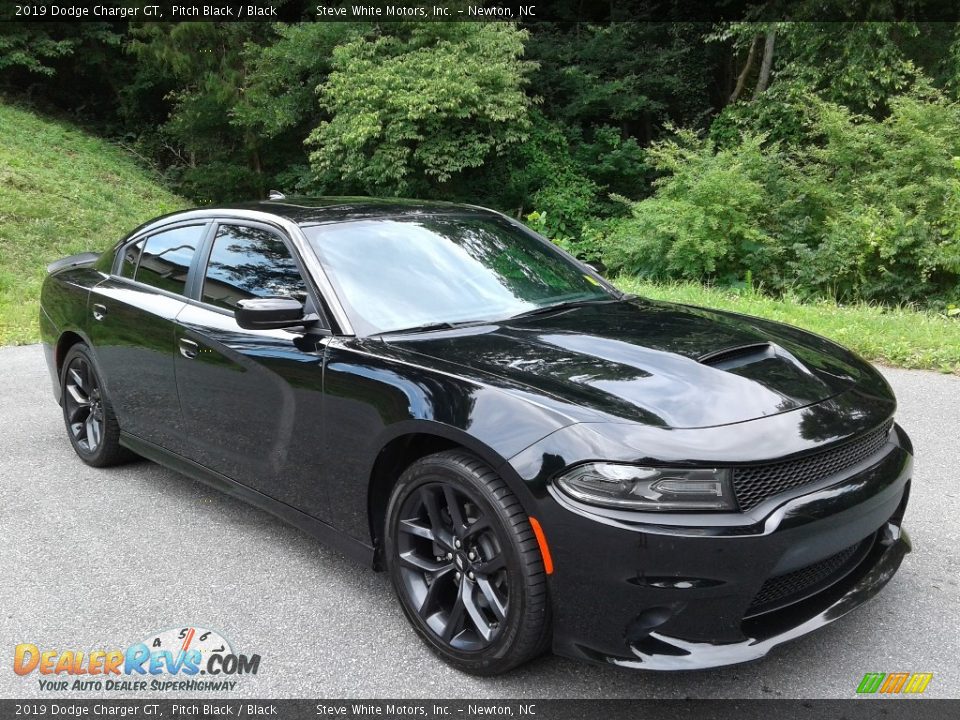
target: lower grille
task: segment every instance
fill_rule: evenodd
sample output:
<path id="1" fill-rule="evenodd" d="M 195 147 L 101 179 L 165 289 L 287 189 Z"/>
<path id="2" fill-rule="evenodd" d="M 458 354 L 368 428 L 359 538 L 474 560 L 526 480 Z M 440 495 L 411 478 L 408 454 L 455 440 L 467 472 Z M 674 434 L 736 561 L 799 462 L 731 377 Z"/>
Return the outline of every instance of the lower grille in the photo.
<path id="1" fill-rule="evenodd" d="M 793 461 L 735 468 L 733 475 L 734 494 L 742 511 L 749 510 L 767 498 L 790 489 L 815 482 L 853 466 L 880 451 L 886 444 L 892 421 L 888 421 L 879 429 L 837 447 Z"/>
<path id="2" fill-rule="evenodd" d="M 754 598 L 746 613 L 747 617 L 770 611 L 801 600 L 834 584 L 844 577 L 863 560 L 873 544 L 876 535 L 871 536 L 825 559 L 782 575 L 769 578 Z"/>

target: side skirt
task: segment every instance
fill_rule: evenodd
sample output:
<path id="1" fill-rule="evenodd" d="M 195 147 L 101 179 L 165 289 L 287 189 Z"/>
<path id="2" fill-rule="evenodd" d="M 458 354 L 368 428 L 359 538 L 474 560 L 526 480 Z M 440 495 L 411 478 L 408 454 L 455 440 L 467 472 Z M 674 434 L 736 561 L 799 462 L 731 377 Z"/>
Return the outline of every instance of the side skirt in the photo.
<path id="1" fill-rule="evenodd" d="M 194 479 L 270 513 L 357 561 L 370 567 L 374 567 L 374 552 L 373 548 L 349 536 L 330 525 L 287 504 L 279 501 L 223 475 L 154 444 L 132 435 L 121 432 L 120 443 L 140 456 Z"/>

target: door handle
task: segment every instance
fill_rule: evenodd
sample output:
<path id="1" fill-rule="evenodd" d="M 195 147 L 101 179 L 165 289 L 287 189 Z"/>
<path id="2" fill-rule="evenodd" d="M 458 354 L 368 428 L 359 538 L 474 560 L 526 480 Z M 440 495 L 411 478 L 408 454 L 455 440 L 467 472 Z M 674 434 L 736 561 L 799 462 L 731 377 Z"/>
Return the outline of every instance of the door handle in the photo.
<path id="1" fill-rule="evenodd" d="M 107 313 L 107 308 L 104 304 L 96 303 L 92 307 L 92 312 L 94 319 L 98 321 L 102 321 L 105 317 Z"/>
<path id="2" fill-rule="evenodd" d="M 199 344 L 193 341 L 185 338 L 179 338 L 179 350 L 181 355 L 187 359 L 195 359 L 199 353 Z"/>

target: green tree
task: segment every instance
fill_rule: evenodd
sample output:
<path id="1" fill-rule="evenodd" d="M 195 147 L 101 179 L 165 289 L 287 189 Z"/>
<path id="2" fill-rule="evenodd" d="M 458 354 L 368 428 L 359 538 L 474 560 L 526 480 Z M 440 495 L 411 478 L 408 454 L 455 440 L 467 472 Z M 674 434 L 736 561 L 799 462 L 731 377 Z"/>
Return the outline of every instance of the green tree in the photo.
<path id="1" fill-rule="evenodd" d="M 93 121 L 114 128 L 119 96 L 130 72 L 122 63 L 123 24 L 100 22 L 15 22 L 8 19 L 13 13 L 13 5 L 0 9 L 0 90 L 15 96 L 24 96 L 37 103 L 76 113 L 87 122 Z"/>
<path id="2" fill-rule="evenodd" d="M 535 28 L 529 44 L 529 53 L 540 65 L 534 79 L 537 92 L 543 97 L 545 113 L 569 126 L 579 128 L 586 142 L 592 140 L 593 128 L 615 127 L 624 139 L 632 137 L 645 144 L 654 139 L 658 126 L 668 121 L 680 124 L 700 122 L 711 105 L 712 64 L 718 54 L 715 46 L 703 43 L 711 25 L 699 23 L 632 22 L 610 22 L 591 24 L 561 25 Z"/>
<path id="3" fill-rule="evenodd" d="M 68 22 L 26 22 L 14 20 L 14 6 L 10 5 L 0 9 L 0 70 L 4 74 L 22 70 L 40 77 L 52 78 L 63 67 L 65 61 L 85 67 L 97 65 L 104 61 L 103 48 L 119 48 L 122 36 L 119 28 L 114 24 L 103 22 L 72 23 Z"/>
<path id="4" fill-rule="evenodd" d="M 735 87 L 730 97 L 730 102 L 711 127 L 711 134 L 714 139 L 735 141 L 741 132 L 765 133 L 770 139 L 800 144 L 814 141 L 804 135 L 810 109 L 805 99 L 808 93 L 858 112 L 882 119 L 889 111 L 888 99 L 907 91 L 923 79 L 923 73 L 911 57 L 923 46 L 918 41 L 919 25 L 907 22 L 766 22 L 738 22 L 724 25 L 711 39 L 733 43 L 742 58 Z M 946 50 L 944 37 L 938 37 L 941 57 Z"/>
<path id="5" fill-rule="evenodd" d="M 652 177 L 643 148 L 661 135 L 665 123 L 703 125 L 715 104 L 715 67 L 723 49 L 703 41 L 712 26 L 700 23 L 610 22 L 618 17 L 630 17 L 630 9 L 617 4 L 618 15 L 599 22 L 534 26 L 528 46 L 528 55 L 540 64 L 532 80 L 538 94 L 543 97 L 542 110 L 548 121 L 565 131 L 574 172 L 589 179 L 599 190 L 600 213 L 621 214 L 623 206 L 605 200 L 609 193 L 637 197 L 647 194 Z"/>
<path id="6" fill-rule="evenodd" d="M 22 69 L 34 74 L 51 76 L 55 74 L 55 69 L 51 61 L 72 55 L 80 40 L 75 34 L 64 32 L 65 28 L 46 27 L 25 23 L 8 22 L 0 36 L 0 71 L 8 72 L 12 69 Z"/>
<path id="7" fill-rule="evenodd" d="M 528 111 L 532 102 L 523 90 L 534 64 L 522 58 L 527 33 L 508 23 L 395 23 L 376 28 L 369 34 L 336 47 L 333 54 L 333 70 L 318 91 L 321 108 L 329 114 L 308 136 L 313 167 L 323 187 L 342 188 L 344 181 L 352 188 L 372 193 L 407 194 L 442 194 L 443 185 L 467 168 L 475 168 L 526 138 L 530 125 Z"/>
<path id="8" fill-rule="evenodd" d="M 274 26 L 274 37 L 262 44 L 247 41 L 242 52 L 246 71 L 245 82 L 240 95 L 231 111 L 232 121 L 236 126 L 252 128 L 256 132 L 269 137 L 274 137 L 294 128 L 315 127 L 323 116 L 317 102 L 316 88 L 325 82 L 332 68 L 333 51 L 339 45 L 370 29 L 367 24 L 337 23 L 278 24 Z"/>
<path id="9" fill-rule="evenodd" d="M 263 196 L 265 189 L 262 139 L 251 127 L 232 124 L 233 112 L 242 94 L 247 74 L 244 50 L 248 43 L 267 41 L 273 27 L 255 23 L 184 22 L 180 23 L 146 23 L 132 28 L 128 50 L 137 58 L 142 73 L 153 75 L 157 82 L 166 82 L 174 88 L 166 95 L 171 107 L 168 119 L 162 125 L 161 132 L 177 158 L 181 173 L 178 190 L 200 201 L 237 197 Z"/>

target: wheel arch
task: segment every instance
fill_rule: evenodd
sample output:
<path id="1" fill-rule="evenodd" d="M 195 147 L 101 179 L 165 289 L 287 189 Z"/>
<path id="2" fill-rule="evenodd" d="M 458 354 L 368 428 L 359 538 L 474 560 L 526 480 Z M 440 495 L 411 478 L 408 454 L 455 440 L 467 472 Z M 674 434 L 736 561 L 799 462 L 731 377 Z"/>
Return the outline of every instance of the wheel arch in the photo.
<path id="1" fill-rule="evenodd" d="M 98 360 L 92 344 L 85 332 L 78 328 L 70 327 L 59 332 L 55 341 L 44 342 L 45 351 L 47 358 L 47 364 L 53 380 L 54 394 L 58 404 L 62 404 L 61 386 L 64 361 L 70 350 L 79 343 L 87 345 L 92 360 L 100 376 L 101 383 L 106 390 L 110 386 L 100 371 Z"/>
<path id="2" fill-rule="evenodd" d="M 72 330 L 66 330 L 59 335 L 55 349 L 55 361 L 58 377 L 62 375 L 64 359 L 71 348 L 78 343 L 84 343 L 89 345 L 88 340 L 78 333 Z"/>
<path id="3" fill-rule="evenodd" d="M 367 508 L 370 537 L 374 552 L 374 568 L 382 570 L 383 534 L 387 508 L 393 487 L 406 469 L 419 459 L 445 450 L 460 449 L 473 453 L 498 473 L 509 486 L 515 486 L 513 479 L 504 476 L 503 469 L 507 464 L 505 459 L 494 450 L 471 435 L 446 425 L 429 422 L 400 423 L 390 436 L 382 440 L 368 479 L 367 492 Z M 518 498 L 523 502 L 521 493 L 517 493 Z"/>

